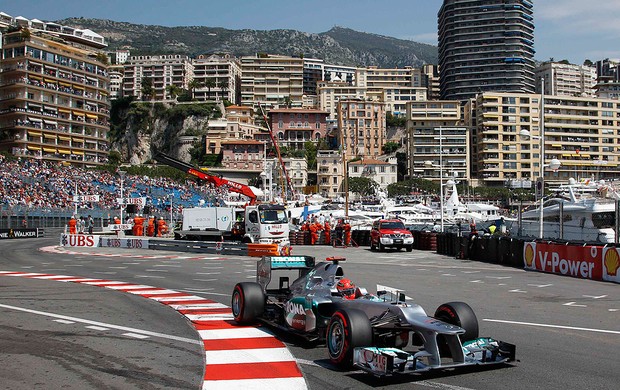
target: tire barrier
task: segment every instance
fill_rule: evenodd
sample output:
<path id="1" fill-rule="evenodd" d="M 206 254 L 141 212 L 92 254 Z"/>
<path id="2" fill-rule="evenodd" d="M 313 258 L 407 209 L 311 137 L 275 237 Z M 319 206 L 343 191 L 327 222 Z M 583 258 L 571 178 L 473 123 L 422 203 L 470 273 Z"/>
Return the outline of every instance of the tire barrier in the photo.
<path id="1" fill-rule="evenodd" d="M 419 239 L 419 249 L 424 250 L 438 251 L 437 250 L 437 233 L 431 232 L 420 232 Z M 414 237 L 414 241 L 415 243 L 415 239 Z"/>
<path id="2" fill-rule="evenodd" d="M 503 236 L 459 236 L 455 233 L 437 233 L 437 253 L 453 257 L 459 259 L 466 259 L 509 266 L 519 268 L 523 268 L 523 250 L 526 240 Z M 419 236 L 418 245 L 413 244 L 416 249 L 426 250 L 430 250 L 430 236 L 436 233 L 424 232 L 413 232 L 414 237 Z"/>

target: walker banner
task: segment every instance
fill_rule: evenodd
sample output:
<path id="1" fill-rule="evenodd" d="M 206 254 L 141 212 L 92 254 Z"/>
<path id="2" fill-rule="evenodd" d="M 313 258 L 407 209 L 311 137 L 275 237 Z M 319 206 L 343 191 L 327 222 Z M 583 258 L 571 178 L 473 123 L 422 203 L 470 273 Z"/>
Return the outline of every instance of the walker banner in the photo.
<path id="1" fill-rule="evenodd" d="M 61 234 L 60 244 L 61 246 L 76 247 L 99 247 L 100 236 L 96 235 L 72 234 L 65 234 Z"/>
<path id="2" fill-rule="evenodd" d="M 117 238 L 101 237 L 100 242 L 100 246 L 103 247 L 128 248 L 131 249 L 149 249 L 149 240 L 141 238 Z"/>
<path id="3" fill-rule="evenodd" d="M 603 280 L 603 267 L 602 260 L 605 253 L 607 253 L 602 246 L 582 246 L 548 243 L 526 242 L 523 251 L 523 257 L 525 269 L 542 271 L 555 274 L 564 275 L 587 279 L 598 280 Z M 618 268 L 617 263 L 612 258 L 609 262 L 612 266 Z M 609 257 L 613 257 L 612 253 Z"/>
<path id="4" fill-rule="evenodd" d="M 0 229 L 0 239 L 6 239 L 27 238 L 38 238 L 37 228 L 21 228 L 19 229 Z"/>

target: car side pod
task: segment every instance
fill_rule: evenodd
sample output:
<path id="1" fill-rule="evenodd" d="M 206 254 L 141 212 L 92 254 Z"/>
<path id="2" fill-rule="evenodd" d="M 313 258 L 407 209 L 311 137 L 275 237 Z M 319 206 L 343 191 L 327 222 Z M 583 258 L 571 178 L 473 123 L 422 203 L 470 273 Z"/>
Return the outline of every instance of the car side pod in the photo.
<path id="1" fill-rule="evenodd" d="M 429 364 L 429 359 L 433 360 L 433 354 L 423 350 L 413 353 L 394 348 L 366 347 L 359 347 L 354 349 L 353 360 L 353 366 L 378 377 L 424 372 L 432 370 L 481 365 L 504 364 L 515 360 L 516 354 L 516 345 L 488 338 L 480 338 L 467 342 L 463 346 L 463 353 L 465 358 L 463 362 L 455 361 L 444 363 L 437 365 Z"/>

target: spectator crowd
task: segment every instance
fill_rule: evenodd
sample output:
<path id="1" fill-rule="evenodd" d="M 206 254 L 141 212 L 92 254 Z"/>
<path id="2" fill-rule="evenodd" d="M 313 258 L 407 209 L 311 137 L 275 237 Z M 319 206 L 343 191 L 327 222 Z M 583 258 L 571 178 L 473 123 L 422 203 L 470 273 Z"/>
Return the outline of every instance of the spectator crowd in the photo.
<path id="1" fill-rule="evenodd" d="M 7 210 L 22 208 L 73 212 L 76 205 L 73 201 L 73 195 L 100 195 L 100 201 L 77 204 L 79 209 L 98 210 L 113 212 L 119 208 L 117 201 L 121 196 L 121 176 L 102 170 L 88 169 L 35 159 L 27 159 L 9 160 L 0 154 L 0 209 Z M 172 204 L 176 211 L 181 211 L 182 207 L 197 206 L 201 204 L 223 204 L 223 200 L 229 195 L 226 188 L 216 188 L 209 184 L 200 186 L 194 180 L 188 180 L 182 183 L 164 177 L 154 178 L 146 176 L 124 175 L 123 182 L 123 197 L 144 197 L 148 200 L 146 204 L 152 212 L 170 211 L 170 194 L 173 194 Z"/>

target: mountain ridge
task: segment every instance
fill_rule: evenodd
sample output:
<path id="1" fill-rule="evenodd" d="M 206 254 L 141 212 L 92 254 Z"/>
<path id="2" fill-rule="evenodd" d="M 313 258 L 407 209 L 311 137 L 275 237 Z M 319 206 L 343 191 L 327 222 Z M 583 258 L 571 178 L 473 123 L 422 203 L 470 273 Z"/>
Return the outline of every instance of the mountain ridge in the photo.
<path id="1" fill-rule="evenodd" d="M 328 64 L 348 66 L 376 66 L 380 68 L 402 68 L 408 66 L 418 67 L 424 64 L 437 64 L 438 53 L 436 46 L 372 33 L 361 32 L 338 26 L 321 33 L 308 33 L 293 29 L 261 30 L 244 29 L 234 30 L 219 27 L 197 26 L 182 26 L 172 27 L 118 22 L 106 19 L 80 18 L 62 19 L 54 22 L 83 29 L 89 29 L 105 37 L 110 51 L 126 48 L 134 55 L 178 54 L 196 57 L 203 54 L 228 53 L 238 57 L 265 53 L 323 59 Z"/>

